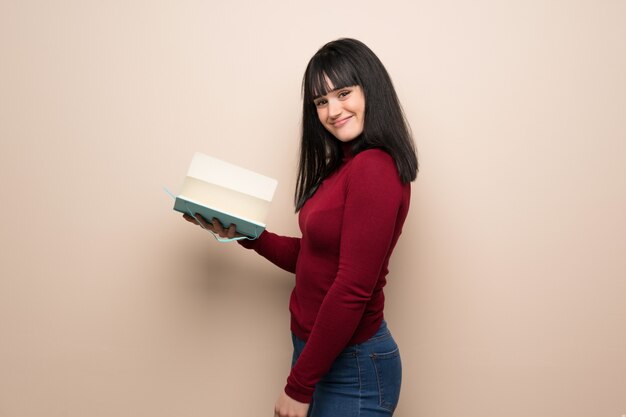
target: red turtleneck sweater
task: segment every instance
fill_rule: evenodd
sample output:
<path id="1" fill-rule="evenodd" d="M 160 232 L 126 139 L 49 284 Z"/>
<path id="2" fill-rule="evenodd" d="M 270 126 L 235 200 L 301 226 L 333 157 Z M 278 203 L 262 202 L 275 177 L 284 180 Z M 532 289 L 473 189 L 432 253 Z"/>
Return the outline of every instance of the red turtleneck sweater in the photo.
<path id="1" fill-rule="evenodd" d="M 340 352 L 349 345 L 364 342 L 374 335 L 383 320 L 384 295 L 383 290 L 386 280 L 388 261 L 399 236 L 408 211 L 410 198 L 410 185 L 401 183 L 394 161 L 386 151 L 371 149 L 345 159 L 343 165 L 323 182 L 315 193 L 300 210 L 299 222 L 302 238 L 284 237 L 265 231 L 254 241 L 239 241 L 243 246 L 254 250 L 281 268 L 295 274 L 296 283 L 290 299 L 291 330 L 299 338 L 306 341 L 306 345 L 288 378 L 285 391 L 291 398 L 304 403 L 310 402 L 317 382 L 325 375 Z"/>

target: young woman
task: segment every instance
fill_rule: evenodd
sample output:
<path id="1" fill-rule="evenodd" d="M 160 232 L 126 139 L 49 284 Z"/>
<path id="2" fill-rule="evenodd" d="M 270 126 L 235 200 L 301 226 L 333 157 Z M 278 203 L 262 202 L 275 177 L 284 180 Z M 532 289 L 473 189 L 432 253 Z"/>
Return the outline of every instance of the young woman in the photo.
<path id="1" fill-rule="evenodd" d="M 354 39 L 339 39 L 323 46 L 310 60 L 303 78 L 303 110 L 300 160 L 295 199 L 302 237 L 282 237 L 265 230 L 256 240 L 241 240 L 240 244 L 257 252 L 278 266 L 295 274 L 296 283 L 290 299 L 291 326 L 294 349 L 291 373 L 275 407 L 275 417 L 348 417 L 391 416 L 398 402 L 401 379 L 401 366 L 398 348 L 383 318 L 384 296 L 388 263 L 409 209 L 410 183 L 416 178 L 418 167 L 416 153 L 409 129 L 390 78 L 382 63 L 366 45 Z M 225 237 L 233 237 L 237 234 L 234 224 L 226 229 L 217 221 L 184 215 L 185 219 Z"/>

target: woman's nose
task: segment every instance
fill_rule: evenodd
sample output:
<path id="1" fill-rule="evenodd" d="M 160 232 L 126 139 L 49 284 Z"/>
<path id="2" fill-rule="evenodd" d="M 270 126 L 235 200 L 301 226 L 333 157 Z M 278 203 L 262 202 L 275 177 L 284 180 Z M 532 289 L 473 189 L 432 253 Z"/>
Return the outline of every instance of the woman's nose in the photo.
<path id="1" fill-rule="evenodd" d="M 328 101 L 328 107 L 329 117 L 332 118 L 336 118 L 340 115 L 342 110 L 341 105 L 337 100 L 332 100 L 332 99 Z"/>

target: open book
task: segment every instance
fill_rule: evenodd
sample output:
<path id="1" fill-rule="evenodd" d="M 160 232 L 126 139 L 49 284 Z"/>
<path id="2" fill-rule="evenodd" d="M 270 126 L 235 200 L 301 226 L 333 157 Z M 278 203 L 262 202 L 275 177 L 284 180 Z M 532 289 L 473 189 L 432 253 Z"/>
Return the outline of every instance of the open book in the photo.
<path id="1" fill-rule="evenodd" d="M 238 232 L 252 239 L 257 238 L 265 228 L 265 221 L 277 184 L 276 180 L 210 156 L 197 152 L 193 158 L 179 195 L 175 199 L 174 210 L 192 215 L 199 213 L 209 222 L 216 217 L 225 228 L 235 223 Z"/>

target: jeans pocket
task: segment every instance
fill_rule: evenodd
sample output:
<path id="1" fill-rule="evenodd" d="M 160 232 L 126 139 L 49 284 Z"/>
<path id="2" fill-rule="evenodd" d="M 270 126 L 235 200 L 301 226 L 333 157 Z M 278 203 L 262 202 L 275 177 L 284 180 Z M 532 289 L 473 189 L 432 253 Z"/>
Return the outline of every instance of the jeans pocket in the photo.
<path id="1" fill-rule="evenodd" d="M 399 348 L 393 350 L 385 353 L 374 353 L 370 354 L 376 373 L 379 395 L 379 406 L 389 411 L 393 412 L 398 403 L 400 393 L 402 374 L 402 369 Z"/>

